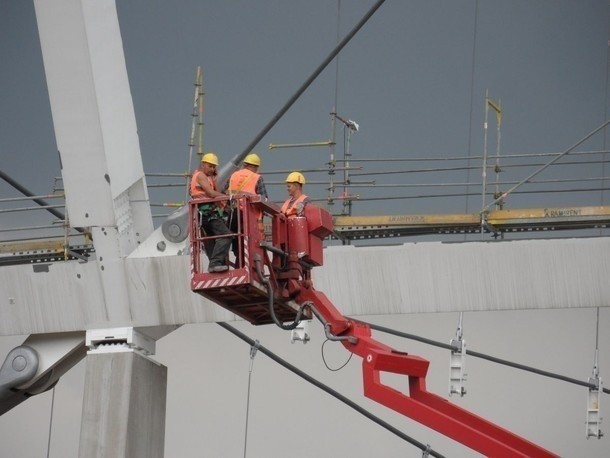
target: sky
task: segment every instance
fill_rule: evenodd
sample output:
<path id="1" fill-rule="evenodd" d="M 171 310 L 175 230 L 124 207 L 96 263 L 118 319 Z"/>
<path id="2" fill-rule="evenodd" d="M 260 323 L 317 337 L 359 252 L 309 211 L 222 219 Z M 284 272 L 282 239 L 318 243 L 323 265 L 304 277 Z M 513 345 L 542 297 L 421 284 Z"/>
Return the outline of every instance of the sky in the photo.
<path id="1" fill-rule="evenodd" d="M 516 1 L 433 1 L 386 2 L 340 54 L 338 69 L 333 62 L 257 146 L 272 198 L 277 201 L 285 199 L 284 173 L 269 173 L 297 169 L 322 169 L 317 173 L 305 173 L 310 184 L 304 189 L 312 198 L 327 199 L 329 147 L 269 149 L 267 145 L 325 141 L 332 137 L 330 115 L 337 99 L 337 114 L 358 123 L 360 129 L 350 137 L 351 166 L 364 168 L 350 171 L 352 181 L 363 184 L 348 190 L 362 200 L 353 203 L 354 215 L 476 212 L 481 209 L 480 187 L 403 187 L 416 184 L 481 183 L 481 159 L 458 161 L 385 162 L 381 159 L 481 157 L 484 149 L 485 94 L 503 106 L 500 154 L 563 152 L 605 121 L 608 109 L 608 4 L 603 1 Z M 337 1 L 299 2 L 265 1 L 181 2 L 145 1 L 117 2 L 145 173 L 185 173 L 189 166 L 189 147 L 196 66 L 203 67 L 204 109 L 203 149 L 217 151 L 223 163 L 242 151 L 337 44 L 337 30 L 342 38 L 373 4 L 369 1 L 343 0 L 339 17 Z M 37 194 L 49 194 L 60 171 L 32 3 L 11 1 L 2 3 L 0 51 L 3 63 L 0 80 L 6 89 L 1 95 L 0 149 L 5 172 Z M 608 202 L 608 190 L 583 193 L 533 193 L 509 197 L 506 208 L 601 205 Z M 601 164 L 551 167 L 539 175 L 539 179 L 602 177 L 608 173 Z M 184 188 L 150 188 L 152 204 L 184 200 Z M 518 182 L 537 168 L 504 167 L 500 180 Z M 365 174 L 401 170 L 440 168 L 462 168 L 469 165 L 477 169 L 433 173 Z M 577 149 L 603 150 L 608 133 L 600 132 Z M 496 153 L 496 125 L 489 113 L 487 154 Z M 344 129 L 337 128 L 335 158 L 342 161 L 345 152 Z M 505 164 L 548 162 L 551 158 L 504 159 Z M 436 193 L 461 196 L 429 199 L 395 198 Z M 578 187 L 604 189 L 608 181 L 578 182 Z M 149 184 L 178 183 L 180 179 L 148 177 Z M 2 196 L 15 197 L 18 193 L 0 182 Z M 335 214 L 343 212 L 341 200 L 328 207 Z M 519 190 L 537 190 L 541 186 L 531 184 Z M 575 183 L 554 185 L 574 189 Z M 29 212 L 47 219 L 45 212 Z M 155 215 L 168 210 L 154 207 Z M 342 181 L 342 171 L 333 180 Z"/>
<path id="2" fill-rule="evenodd" d="M 255 149 L 263 159 L 263 172 L 327 168 L 328 148 L 267 149 L 269 144 L 327 141 L 331 135 L 330 113 L 335 105 L 341 117 L 356 121 L 361 129 L 350 137 L 352 159 L 377 159 L 372 162 L 352 162 L 366 169 L 352 172 L 352 180 L 371 180 L 388 185 L 481 182 L 480 170 L 357 176 L 362 173 L 462 165 L 466 162 L 388 162 L 381 159 L 480 157 L 484 149 L 485 93 L 502 104 L 504 114 L 501 133 L 501 154 L 563 152 L 608 119 L 608 47 L 610 10 L 608 0 L 387 1 L 341 53 L 338 68 L 331 64 Z M 218 151 L 222 163 L 239 154 L 335 46 L 338 32 L 343 37 L 371 6 L 373 1 L 342 0 L 339 17 L 337 1 L 250 1 L 138 0 L 116 2 L 145 172 L 183 172 L 187 170 L 196 66 L 203 68 L 205 99 L 204 149 Z M 0 169 L 38 195 L 50 194 L 60 170 L 33 7 L 30 1 L 0 1 Z M 244 366 L 248 366 L 247 350 L 211 325 L 187 326 L 159 342 L 158 360 L 175 362 L 170 373 L 170 398 L 166 456 L 197 456 L 203 445 L 210 447 L 210 456 L 221 456 L 214 447 L 226 447 L 223 433 L 204 412 L 215 408 L 243 416 Z M 364 424 L 341 410 L 329 409 L 327 398 L 305 397 L 305 403 L 287 396 L 276 398 L 267 389 L 258 409 L 270 409 L 276 401 L 298 406 L 295 412 L 281 412 L 283 422 L 318 407 L 335 433 L 322 438 L 286 431 L 272 443 L 277 454 L 266 453 L 264 436 L 277 427 L 260 418 L 258 437 L 251 438 L 252 456 L 280 456 L 282 448 L 304 442 L 292 456 L 306 456 L 314 440 L 333 448 L 334 456 L 408 456 L 421 456 L 366 423 L 367 435 L 354 435 Z M 480 188 L 474 188 L 475 196 L 431 199 L 386 199 L 431 192 L 430 188 L 349 188 L 363 198 L 380 199 L 353 203 L 356 215 L 475 212 L 481 208 Z M 33 399 L 1 425 L 2 442 L 12 456 L 42 456 L 49 424 L 39 412 L 49 413 L 50 393 Z M 590 448 L 589 456 L 603 456 L 603 441 L 585 441 L 581 432 L 574 436 L 566 432 L 583 427 L 585 393 L 576 391 L 563 399 L 577 412 L 569 416 L 551 399 L 543 403 L 544 419 L 557 412 L 556 431 L 550 423 L 540 433 L 547 446 L 555 445 L 566 456 L 579 456 L 584 446 Z M 58 385 L 61 417 L 73 419 L 54 423 L 52 456 L 76 456 L 73 442 L 64 439 L 78 434 L 79 400 L 84 367 L 82 363 Z M 609 192 L 516 195 L 507 202 L 510 208 L 608 204 Z M 446 341 L 454 335 L 456 316 L 441 315 L 424 317 L 397 317 L 395 323 Z M 550 319 L 563 323 L 566 317 L 576 329 L 544 330 L 543 336 L 550 341 L 566 335 L 589 336 L 594 312 L 554 311 Z M 546 169 L 540 179 L 602 177 L 609 173 L 600 163 Z M 591 341 L 579 342 L 576 349 L 561 347 L 574 377 L 582 378 L 591 369 Z M 220 382 L 213 376 L 223 365 L 209 356 L 220 347 L 243 352 L 242 367 L 230 366 Z M 507 413 L 492 395 L 472 401 L 499 407 L 488 414 L 519 423 L 533 420 L 537 410 Z M 30 214 L 0 214 L 1 228 L 51 221 L 49 216 L 39 210 Z M 326 198 L 329 174 L 307 172 L 306 192 L 315 198 Z M 510 325 L 497 337 L 483 334 L 487 352 L 503 351 L 516 336 Z M 534 381 L 525 376 L 514 395 L 526 404 L 539 401 Z M 265 175 L 273 200 L 284 200 L 283 173 Z M 168 191 L 150 190 L 152 204 L 183 199 L 182 187 Z M 9 424 L 22 428 L 33 422 L 36 438 L 27 450 Z M 593 136 L 579 150 L 605 150 L 609 136 L 607 131 Z M 211 391 L 228 381 L 236 384 L 220 398 L 197 391 L 199 381 Z M 502 179 L 519 181 L 533 169 L 505 168 Z M 187 348 L 210 368 L 203 376 L 191 358 L 176 358 Z M 482 380 L 478 397 L 487 385 L 515 376 L 499 371 Z M 309 364 L 319 363 L 319 337 L 316 346 L 303 347 Z M 539 340 L 535 332 L 524 333 L 520 355 Z M 550 345 L 525 362 L 541 363 L 556 350 Z M 257 328 L 256 332 L 278 345 L 288 337 Z M 490 119 L 488 152 L 496 152 L 495 124 Z M 343 131 L 338 129 L 336 157 L 344 157 Z M 0 181 L 0 198 L 20 195 Z M 444 439 L 420 433 L 434 445 L 450 447 Z M 482 335 L 490 318 L 472 317 Z M 273 371 L 263 379 L 283 382 L 288 376 Z M 358 380 L 358 364 L 351 364 L 345 377 Z M 561 355 L 554 355 L 547 368 L 562 367 Z M 228 457 L 241 453 L 239 440 L 233 441 Z M 2 337 L 7 352 L 19 337 Z M 440 389 L 446 383 L 443 372 L 433 386 Z M 449 456 L 473 456 L 459 448 Z M 432 354 L 440 359 L 444 371 L 447 354 Z M 340 213 L 340 202 L 329 208 Z M 531 322 L 545 323 L 549 315 Z M 150 176 L 149 183 L 162 182 Z"/>

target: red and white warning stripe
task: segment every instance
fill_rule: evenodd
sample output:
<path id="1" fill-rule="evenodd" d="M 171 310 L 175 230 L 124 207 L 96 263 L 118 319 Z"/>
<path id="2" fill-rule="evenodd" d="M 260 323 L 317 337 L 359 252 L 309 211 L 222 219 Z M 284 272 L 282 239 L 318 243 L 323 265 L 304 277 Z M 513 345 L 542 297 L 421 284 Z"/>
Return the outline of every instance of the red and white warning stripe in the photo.
<path id="1" fill-rule="evenodd" d="M 214 274 L 210 276 L 212 278 L 205 279 L 195 284 L 195 290 L 224 287 L 232 286 L 247 283 L 248 281 L 248 275 L 232 276 L 219 276 L 219 274 Z"/>
<path id="2" fill-rule="evenodd" d="M 248 269 L 250 264 L 249 247 L 249 237 L 245 235 L 243 243 L 243 250 L 244 258 L 243 256 L 244 266 L 247 270 Z"/>

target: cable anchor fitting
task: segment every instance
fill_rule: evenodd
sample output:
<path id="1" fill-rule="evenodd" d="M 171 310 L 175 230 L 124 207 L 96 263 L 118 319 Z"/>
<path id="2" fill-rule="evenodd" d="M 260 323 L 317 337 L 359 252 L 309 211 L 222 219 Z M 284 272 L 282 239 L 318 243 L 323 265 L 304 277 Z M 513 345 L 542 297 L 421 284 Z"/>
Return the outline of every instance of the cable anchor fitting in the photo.
<path id="1" fill-rule="evenodd" d="M 458 394 L 462 397 L 466 394 L 465 382 L 467 378 L 467 374 L 465 370 L 466 344 L 465 340 L 463 339 L 462 324 L 462 315 L 460 312 L 460 317 L 458 327 L 456 331 L 456 338 L 450 340 L 450 345 L 455 349 L 451 351 L 450 357 L 449 390 L 449 395 Z"/>
<path id="2" fill-rule="evenodd" d="M 254 359 L 260 347 L 260 341 L 257 339 L 250 349 L 250 363 L 249 372 L 252 372 L 253 367 Z"/>
<path id="3" fill-rule="evenodd" d="M 589 377 L 588 380 L 591 385 L 588 390 L 587 397 L 586 428 L 586 438 L 595 437 L 600 440 L 603 435 L 601 428 L 600 429 L 602 420 L 600 407 L 601 395 L 603 391 L 603 385 L 601 377 L 599 376 L 598 361 L 598 351 L 596 348 L 595 361 L 592 373 L 592 377 Z"/>

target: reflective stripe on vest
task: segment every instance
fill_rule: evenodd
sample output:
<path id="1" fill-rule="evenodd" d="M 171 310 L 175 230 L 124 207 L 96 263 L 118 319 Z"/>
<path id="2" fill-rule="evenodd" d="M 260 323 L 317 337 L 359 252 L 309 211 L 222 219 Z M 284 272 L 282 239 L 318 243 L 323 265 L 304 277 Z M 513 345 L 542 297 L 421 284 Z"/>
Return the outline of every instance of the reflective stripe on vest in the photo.
<path id="1" fill-rule="evenodd" d="M 256 186 L 259 179 L 260 175 L 246 168 L 242 168 L 231 175 L 229 182 L 229 194 L 246 193 L 256 196 Z"/>
<path id="2" fill-rule="evenodd" d="M 299 204 L 309 197 L 303 194 L 296 199 L 290 198 L 286 200 L 282 206 L 281 211 L 283 213 L 287 216 L 293 216 L 297 214 Z"/>

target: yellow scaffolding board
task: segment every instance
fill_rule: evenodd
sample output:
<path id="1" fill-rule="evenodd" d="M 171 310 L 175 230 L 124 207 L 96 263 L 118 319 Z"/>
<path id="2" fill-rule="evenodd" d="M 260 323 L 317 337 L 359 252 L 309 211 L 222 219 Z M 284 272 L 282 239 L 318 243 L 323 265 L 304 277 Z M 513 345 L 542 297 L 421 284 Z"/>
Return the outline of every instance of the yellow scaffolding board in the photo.
<path id="1" fill-rule="evenodd" d="M 493 210 L 485 213 L 459 214 L 424 214 L 368 216 L 338 216 L 334 218 L 335 232 L 339 237 L 347 239 L 368 238 L 377 238 L 447 233 L 473 233 L 480 232 L 482 226 L 487 231 L 503 232 L 521 230 L 563 230 L 601 228 L 610 227 L 610 206 L 590 206 L 586 207 L 561 207 L 503 210 Z"/>

